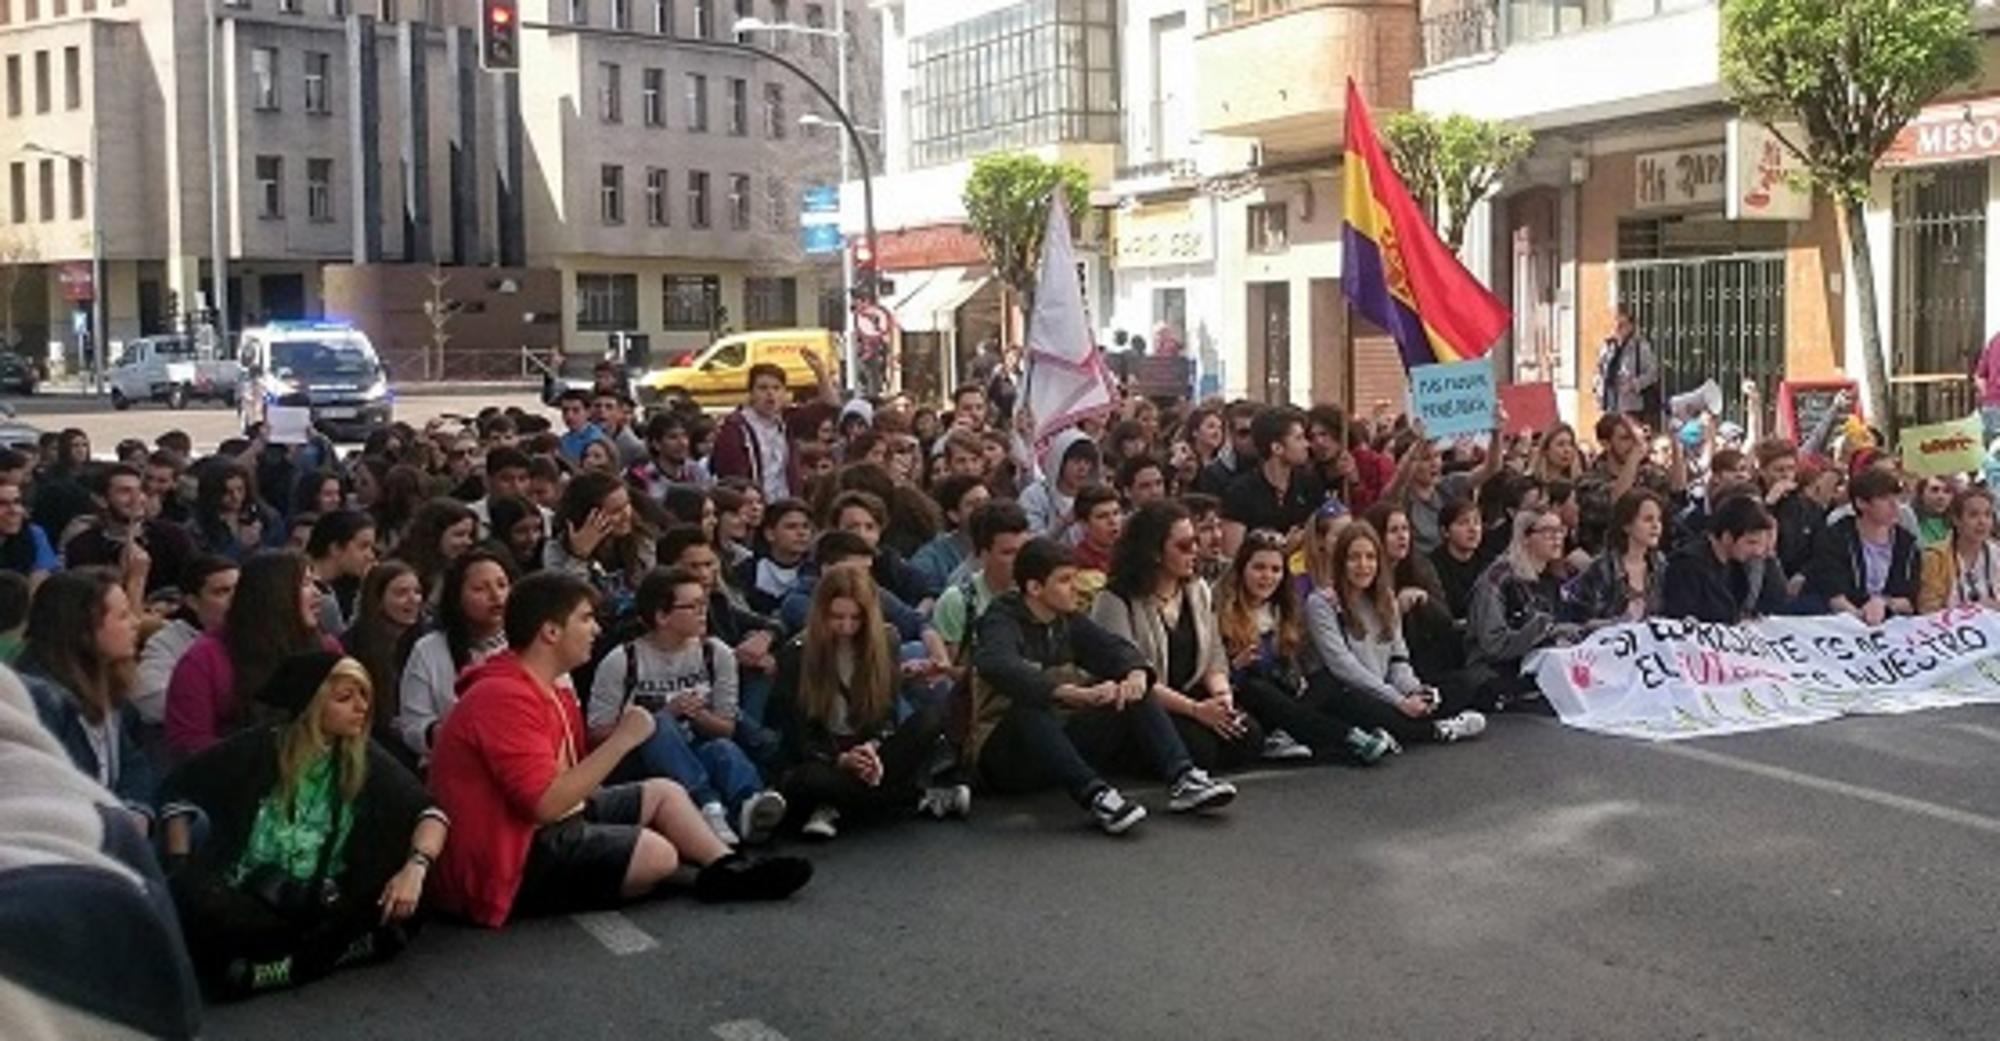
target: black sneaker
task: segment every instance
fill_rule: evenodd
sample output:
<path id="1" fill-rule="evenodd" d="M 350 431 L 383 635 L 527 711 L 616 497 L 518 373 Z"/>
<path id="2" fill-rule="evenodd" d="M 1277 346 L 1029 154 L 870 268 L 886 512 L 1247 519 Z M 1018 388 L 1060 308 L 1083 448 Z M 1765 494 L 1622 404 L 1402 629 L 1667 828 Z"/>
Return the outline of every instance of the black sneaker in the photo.
<path id="1" fill-rule="evenodd" d="M 1122 835 L 1145 818 L 1148 813 L 1141 804 L 1127 800 L 1117 789 L 1107 786 L 1095 793 L 1090 799 L 1089 808 L 1099 827 L 1107 834 Z"/>
<path id="2" fill-rule="evenodd" d="M 699 901 L 710 903 L 779 900 L 788 897 L 809 882 L 813 874 L 812 864 L 803 858 L 782 856 L 753 859 L 741 854 L 730 854 L 702 868 L 695 878 L 695 895 Z"/>

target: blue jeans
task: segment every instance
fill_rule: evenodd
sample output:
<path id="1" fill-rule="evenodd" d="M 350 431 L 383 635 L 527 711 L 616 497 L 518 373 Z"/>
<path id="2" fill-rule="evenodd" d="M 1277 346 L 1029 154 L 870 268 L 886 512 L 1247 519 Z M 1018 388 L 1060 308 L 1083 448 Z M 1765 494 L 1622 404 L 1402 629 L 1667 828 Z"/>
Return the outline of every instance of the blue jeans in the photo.
<path id="1" fill-rule="evenodd" d="M 767 673 L 744 672 L 739 674 L 738 719 L 733 740 L 762 770 L 775 771 L 782 763 L 782 740 L 777 732 L 763 724 L 774 679 Z"/>
<path id="2" fill-rule="evenodd" d="M 622 781 L 665 776 L 683 785 L 697 806 L 720 801 L 733 814 L 745 800 L 765 787 L 757 767 L 734 739 L 690 737 L 679 721 L 662 712 L 656 717 L 658 725 L 653 736 L 627 756 L 613 776 Z"/>

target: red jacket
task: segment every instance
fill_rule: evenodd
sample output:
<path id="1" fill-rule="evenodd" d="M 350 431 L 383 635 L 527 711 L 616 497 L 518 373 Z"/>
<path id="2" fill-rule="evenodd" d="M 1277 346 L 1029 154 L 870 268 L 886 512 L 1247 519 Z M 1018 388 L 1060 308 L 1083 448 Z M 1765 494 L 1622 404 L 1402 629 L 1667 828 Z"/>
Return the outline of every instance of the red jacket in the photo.
<path id="1" fill-rule="evenodd" d="M 536 805 L 561 772 L 560 758 L 566 738 L 577 758 L 587 753 L 587 735 L 577 699 L 542 688 L 509 651 L 467 669 L 457 680 L 461 698 L 439 728 L 429 770 L 429 785 L 437 803 L 452 821 L 452 835 L 429 878 L 438 906 L 488 928 L 504 925 L 510 915 L 537 827 Z"/>
<path id="2" fill-rule="evenodd" d="M 710 473 L 716 478 L 739 477 L 748 480 L 761 491 L 764 486 L 761 472 L 762 460 L 756 445 L 756 434 L 744 416 L 745 407 L 740 407 L 725 417 L 717 427 L 708 463 Z M 796 443 L 788 437 L 785 482 L 792 495 L 800 494 L 803 484 Z"/>

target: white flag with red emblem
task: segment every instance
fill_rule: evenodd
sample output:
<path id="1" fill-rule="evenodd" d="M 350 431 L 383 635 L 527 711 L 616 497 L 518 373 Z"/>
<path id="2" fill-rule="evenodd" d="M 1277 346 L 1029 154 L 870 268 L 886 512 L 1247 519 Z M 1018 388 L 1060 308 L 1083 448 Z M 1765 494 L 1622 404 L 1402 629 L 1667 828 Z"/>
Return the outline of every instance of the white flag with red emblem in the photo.
<path id="1" fill-rule="evenodd" d="M 1050 202 L 1032 314 L 1027 327 L 1026 398 L 1035 423 L 1034 442 L 1040 447 L 1056 432 L 1116 408 L 1115 386 L 1090 329 L 1070 234 L 1068 213 L 1059 190 Z"/>

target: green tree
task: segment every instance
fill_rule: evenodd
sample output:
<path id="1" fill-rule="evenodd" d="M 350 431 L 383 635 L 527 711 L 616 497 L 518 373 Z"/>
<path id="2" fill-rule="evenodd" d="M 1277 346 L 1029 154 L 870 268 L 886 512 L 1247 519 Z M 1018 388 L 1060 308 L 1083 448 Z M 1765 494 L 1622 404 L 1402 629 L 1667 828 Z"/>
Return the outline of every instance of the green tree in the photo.
<path id="1" fill-rule="evenodd" d="M 1002 282 L 1021 297 L 1024 311 L 1032 311 L 1032 298 L 1048 215 L 1049 202 L 1059 187 L 1066 200 L 1073 224 L 1088 208 L 1089 174 L 1079 165 L 1067 162 L 1051 163 L 1023 153 L 998 153 L 977 158 L 962 195 L 970 227 L 982 242 L 989 262 Z"/>
<path id="2" fill-rule="evenodd" d="M 1770 124 L 1792 122 L 1804 133 L 1778 136 L 1800 160 L 1806 178 L 1835 202 L 1849 253 L 1849 271 L 1857 301 L 1865 362 L 1863 388 L 1869 412 L 1893 440 L 1897 420 L 1888 401 L 1889 384 L 1878 317 L 1877 295 L 1864 212 L 1877 159 L 1926 102 L 1980 72 L 1979 45 L 1967 0 L 1723 0 L 1721 56 L 1724 80 L 1734 99 L 1749 115 Z"/>
<path id="3" fill-rule="evenodd" d="M 1389 116 L 1382 128 L 1389 159 L 1445 244 L 1455 252 L 1462 246 L 1471 209 L 1496 188 L 1506 169 L 1528 153 L 1534 141 L 1530 133 L 1498 123 L 1456 114 L 1440 118 L 1423 112 L 1399 112 Z"/>

